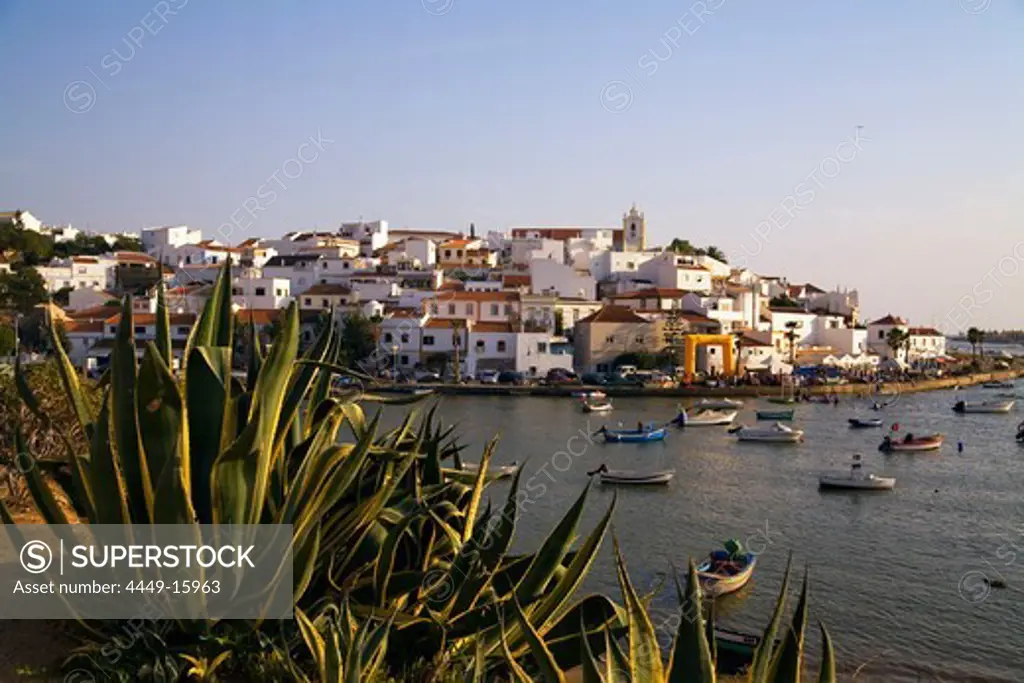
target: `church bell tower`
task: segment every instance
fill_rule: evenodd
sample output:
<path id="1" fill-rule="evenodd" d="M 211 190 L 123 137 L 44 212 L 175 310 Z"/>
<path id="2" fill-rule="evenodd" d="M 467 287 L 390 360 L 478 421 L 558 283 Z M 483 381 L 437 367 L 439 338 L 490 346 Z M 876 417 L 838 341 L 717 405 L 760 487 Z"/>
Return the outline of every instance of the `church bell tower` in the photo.
<path id="1" fill-rule="evenodd" d="M 623 219 L 623 251 L 628 252 L 640 252 L 646 250 L 646 222 L 643 212 L 638 211 L 635 202 L 628 213 L 624 214 Z"/>

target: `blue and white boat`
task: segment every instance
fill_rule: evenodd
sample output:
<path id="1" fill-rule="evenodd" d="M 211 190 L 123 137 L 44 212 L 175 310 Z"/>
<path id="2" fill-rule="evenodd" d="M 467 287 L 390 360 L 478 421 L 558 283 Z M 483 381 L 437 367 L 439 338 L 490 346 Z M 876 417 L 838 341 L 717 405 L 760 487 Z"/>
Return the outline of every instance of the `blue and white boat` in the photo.
<path id="1" fill-rule="evenodd" d="M 652 423 L 637 430 L 613 430 L 603 427 L 597 432 L 604 436 L 605 442 L 614 443 L 629 443 L 652 442 L 664 440 L 667 434 L 667 430 L 664 426 L 656 428 Z"/>

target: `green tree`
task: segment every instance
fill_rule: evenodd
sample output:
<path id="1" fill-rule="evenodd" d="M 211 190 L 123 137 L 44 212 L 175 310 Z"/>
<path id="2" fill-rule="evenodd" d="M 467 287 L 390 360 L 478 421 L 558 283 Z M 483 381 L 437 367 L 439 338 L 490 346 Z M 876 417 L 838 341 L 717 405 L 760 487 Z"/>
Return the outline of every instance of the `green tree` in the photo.
<path id="1" fill-rule="evenodd" d="M 772 297 L 769 303 L 769 307 L 786 308 L 799 308 L 800 304 L 796 301 L 787 295 L 783 294 L 778 296 Z"/>
<path id="2" fill-rule="evenodd" d="M 790 365 L 795 367 L 796 351 L 796 330 L 802 325 L 797 321 L 788 321 L 785 326 L 788 330 L 785 334 L 789 344 L 790 360 Z"/>
<path id="3" fill-rule="evenodd" d="M 712 245 L 706 248 L 705 253 L 708 257 L 713 258 L 724 263 L 727 263 L 727 258 L 724 252 L 717 247 Z"/>
<path id="4" fill-rule="evenodd" d="M 342 345 L 349 367 L 357 367 L 375 351 L 376 345 L 376 333 L 374 325 L 363 315 L 357 313 L 347 316 L 343 322 L 341 334 Z"/>
<path id="5" fill-rule="evenodd" d="M 38 304 L 47 301 L 48 295 L 44 280 L 34 268 L 22 267 L 9 273 L 0 273 L 0 309 L 28 313 Z"/>
<path id="6" fill-rule="evenodd" d="M 48 236 L 18 227 L 2 226 L 0 230 L 0 253 L 9 252 L 20 258 L 21 262 L 27 265 L 36 265 L 47 262 L 53 256 L 53 240 Z"/>
<path id="7" fill-rule="evenodd" d="M 976 358 L 977 356 L 977 347 L 982 338 L 982 331 L 976 327 L 970 327 L 967 332 L 967 339 L 972 348 L 972 356 Z"/>
<path id="8" fill-rule="evenodd" d="M 899 328 L 892 327 L 887 334 L 886 339 L 887 344 L 893 352 L 894 357 L 899 361 L 900 350 L 909 349 L 910 333 Z"/>
<path id="9" fill-rule="evenodd" d="M 668 246 L 668 250 L 672 251 L 678 254 L 687 255 L 694 255 L 698 250 L 687 240 L 678 238 L 674 238 Z"/>

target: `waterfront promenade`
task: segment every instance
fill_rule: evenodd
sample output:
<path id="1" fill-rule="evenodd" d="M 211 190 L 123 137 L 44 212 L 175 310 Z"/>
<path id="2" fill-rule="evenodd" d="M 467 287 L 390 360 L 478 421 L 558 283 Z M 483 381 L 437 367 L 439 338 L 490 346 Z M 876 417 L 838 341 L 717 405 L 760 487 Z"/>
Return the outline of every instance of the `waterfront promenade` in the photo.
<path id="1" fill-rule="evenodd" d="M 568 396 L 583 391 L 599 390 L 611 397 L 668 397 L 691 398 L 736 396 L 741 397 L 775 397 L 792 394 L 793 389 L 772 385 L 744 385 L 724 387 L 690 386 L 682 387 L 648 387 L 613 385 L 537 385 L 517 386 L 473 383 L 461 384 L 430 383 L 420 384 L 392 384 L 384 382 L 372 385 L 374 392 L 407 393 L 427 390 L 446 395 L 511 396 Z M 798 387 L 796 391 L 801 394 L 820 395 L 868 396 L 878 394 L 899 394 L 951 389 L 976 385 L 991 381 L 1013 380 L 1024 374 L 1024 370 L 1014 369 L 932 379 L 920 379 L 874 383 L 855 383 Z"/>

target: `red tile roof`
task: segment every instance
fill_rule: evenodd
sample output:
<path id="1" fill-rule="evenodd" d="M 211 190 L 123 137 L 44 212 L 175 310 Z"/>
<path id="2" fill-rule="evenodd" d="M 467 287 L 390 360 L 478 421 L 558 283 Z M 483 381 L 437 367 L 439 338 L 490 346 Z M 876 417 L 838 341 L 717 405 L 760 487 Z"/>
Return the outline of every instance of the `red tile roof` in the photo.
<path id="1" fill-rule="evenodd" d="M 530 287 L 532 282 L 530 275 L 504 275 L 502 279 L 502 286 L 506 288 L 521 287 Z"/>
<path id="2" fill-rule="evenodd" d="M 195 313 L 183 313 L 181 314 L 169 314 L 169 321 L 171 325 L 193 325 L 198 317 Z M 157 316 L 154 314 L 135 314 L 132 316 L 133 324 L 138 325 L 155 325 Z M 106 319 L 104 323 L 111 325 L 119 324 L 122 315 L 119 313 Z"/>
<path id="3" fill-rule="evenodd" d="M 613 295 L 611 298 L 617 300 L 622 299 L 634 300 L 633 299 L 658 298 L 679 298 L 689 293 L 690 290 L 667 288 L 648 288 L 626 293 Z"/>
<path id="4" fill-rule="evenodd" d="M 103 320 L 97 320 L 81 321 L 71 320 L 64 323 L 64 328 L 68 334 L 87 334 L 102 333 L 104 329 L 105 323 Z"/>
<path id="5" fill-rule="evenodd" d="M 587 323 L 647 323 L 648 321 L 635 313 L 627 307 L 611 305 L 606 305 L 598 311 L 578 321 L 578 324 Z"/>
<path id="6" fill-rule="evenodd" d="M 98 264 L 98 260 L 94 257 L 84 256 L 76 256 L 72 258 L 73 263 L 92 264 Z"/>
<path id="7" fill-rule="evenodd" d="M 236 315 L 239 323 L 246 324 L 252 322 L 258 325 L 268 325 L 279 319 L 283 313 L 283 309 L 244 309 L 238 311 Z"/>
<path id="8" fill-rule="evenodd" d="M 116 314 L 120 311 L 120 306 L 97 306 L 77 311 L 70 311 L 66 312 L 68 318 L 79 321 L 98 320 L 102 321 Z"/>
<path id="9" fill-rule="evenodd" d="M 900 325 L 902 326 L 908 324 L 905 320 L 897 316 L 893 316 L 892 314 L 887 314 L 886 316 L 870 323 L 870 325 Z"/>
<path id="10" fill-rule="evenodd" d="M 909 334 L 917 336 L 931 336 L 940 337 L 945 336 L 941 332 L 933 328 L 923 327 L 913 327 L 909 329 Z"/>
<path id="11" fill-rule="evenodd" d="M 478 333 L 512 333 L 513 331 L 511 324 L 498 322 L 477 322 L 472 325 L 471 332 Z"/>
<path id="12" fill-rule="evenodd" d="M 114 254 L 117 261 L 123 263 L 152 263 L 156 261 L 155 258 L 147 254 L 141 252 L 119 251 Z"/>
<path id="13" fill-rule="evenodd" d="M 346 295 L 351 293 L 351 289 L 340 284 L 322 283 L 313 286 L 301 293 L 301 296 L 310 295 Z"/>

